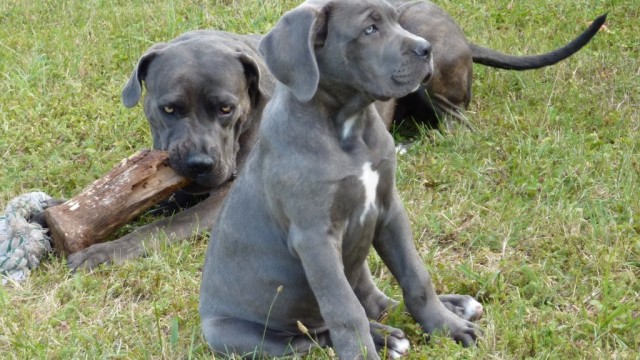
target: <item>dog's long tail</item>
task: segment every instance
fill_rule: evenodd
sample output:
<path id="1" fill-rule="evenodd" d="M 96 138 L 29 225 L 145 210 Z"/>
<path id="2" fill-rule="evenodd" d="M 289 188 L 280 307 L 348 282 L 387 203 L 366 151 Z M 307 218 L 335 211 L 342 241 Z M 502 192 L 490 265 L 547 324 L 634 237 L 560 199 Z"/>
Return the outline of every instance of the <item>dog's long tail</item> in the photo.
<path id="1" fill-rule="evenodd" d="M 510 70 L 526 70 L 539 68 L 552 65 L 567 58 L 575 53 L 588 43 L 597 33 L 606 20 L 608 12 L 595 19 L 591 25 L 581 34 L 576 38 L 564 46 L 550 52 L 544 54 L 527 56 L 519 56 L 506 54 L 487 48 L 472 44 L 470 46 L 472 53 L 473 62 L 492 67 Z"/>

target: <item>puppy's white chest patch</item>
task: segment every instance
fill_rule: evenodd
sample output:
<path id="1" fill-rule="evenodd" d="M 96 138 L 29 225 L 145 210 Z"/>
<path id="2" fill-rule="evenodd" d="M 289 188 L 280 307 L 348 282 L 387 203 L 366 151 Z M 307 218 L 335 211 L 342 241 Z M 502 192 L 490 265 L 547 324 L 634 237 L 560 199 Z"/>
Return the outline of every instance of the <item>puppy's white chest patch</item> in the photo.
<path id="1" fill-rule="evenodd" d="M 377 187 L 379 180 L 379 176 L 378 172 L 373 170 L 371 162 L 366 162 L 362 168 L 363 172 L 359 179 L 360 179 L 364 187 L 365 191 L 365 198 L 363 211 L 360 217 L 360 224 L 363 224 L 367 214 L 372 210 L 376 209 L 376 197 Z"/>

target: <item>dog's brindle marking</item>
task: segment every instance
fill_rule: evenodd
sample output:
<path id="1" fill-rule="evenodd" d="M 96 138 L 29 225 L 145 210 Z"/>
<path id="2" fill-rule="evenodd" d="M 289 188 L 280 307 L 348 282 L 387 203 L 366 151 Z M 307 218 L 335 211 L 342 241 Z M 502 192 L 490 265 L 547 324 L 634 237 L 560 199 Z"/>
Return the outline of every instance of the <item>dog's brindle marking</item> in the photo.
<path id="1" fill-rule="evenodd" d="M 606 20 L 606 14 L 600 16 L 582 33 L 566 45 L 547 53 L 538 55 L 518 56 L 506 54 L 468 42 L 462 30 L 444 10 L 429 1 L 397 0 L 388 0 L 401 10 L 400 22 L 405 29 L 428 40 L 433 45 L 434 74 L 431 80 L 419 90 L 399 100 L 394 119 L 400 120 L 406 117 L 412 117 L 418 122 L 453 129 L 458 124 L 471 128 L 471 122 L 464 117 L 464 111 L 470 103 L 474 63 L 497 68 L 512 70 L 525 70 L 536 69 L 552 65 L 571 56 L 591 41 Z"/>
<path id="2" fill-rule="evenodd" d="M 309 0 L 283 16 L 261 42 L 260 47 L 271 72 L 280 82 L 263 115 L 258 142 L 223 206 L 209 243 L 201 284 L 200 311 L 205 338 L 216 352 L 244 354 L 255 352 L 271 355 L 305 352 L 317 344 L 332 345 L 341 359 L 379 359 L 375 348 L 385 344 L 378 331 L 382 324 L 370 324 L 357 289 L 374 283 L 367 269 L 366 258 L 372 245 L 401 285 L 407 310 L 428 334 L 440 328 L 466 346 L 474 345 L 476 337 L 476 327 L 448 310 L 436 296 L 428 273 L 413 243 L 408 219 L 395 187 L 396 158 L 393 140 L 373 105 L 374 100 L 386 100 L 407 95 L 432 74 L 430 43 L 399 27 L 396 10 L 384 0 L 333 1 L 329 0 Z M 406 340 L 398 329 L 388 329 L 392 335 L 386 340 L 393 355 L 400 355 L 407 350 Z M 311 336 L 299 332 L 298 321 L 309 329 Z"/>

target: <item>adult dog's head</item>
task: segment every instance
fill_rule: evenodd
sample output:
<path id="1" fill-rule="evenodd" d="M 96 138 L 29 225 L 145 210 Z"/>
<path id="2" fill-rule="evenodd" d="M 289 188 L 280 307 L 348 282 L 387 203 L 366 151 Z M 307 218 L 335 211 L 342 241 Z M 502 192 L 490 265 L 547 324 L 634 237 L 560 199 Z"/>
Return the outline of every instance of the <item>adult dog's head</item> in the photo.
<path id="1" fill-rule="evenodd" d="M 398 10 L 383 0 L 369 0 L 356 2 L 331 0 L 308 0 L 300 6 L 284 15 L 271 32 L 264 37 L 259 46 L 270 69 L 275 77 L 290 89 L 300 101 L 307 101 L 313 97 L 319 86 L 335 90 L 346 88 L 370 95 L 374 100 L 387 100 L 408 94 L 430 78 L 433 70 L 430 42 L 410 33 L 398 24 Z"/>
<path id="2" fill-rule="evenodd" d="M 125 106 L 134 107 L 141 97 L 143 80 L 146 88 L 144 110 L 151 128 L 154 149 L 167 150 L 170 155 L 170 167 L 194 182 L 185 191 L 204 192 L 217 187 L 233 178 L 237 169 L 236 157 L 242 145 L 240 139 L 245 131 L 255 125 L 253 121 L 261 116 L 261 112 L 271 93 L 267 72 L 254 46 L 258 40 L 215 31 L 193 31 L 185 34 L 168 43 L 159 43 L 150 48 L 140 59 L 122 93 L 122 99 Z"/>

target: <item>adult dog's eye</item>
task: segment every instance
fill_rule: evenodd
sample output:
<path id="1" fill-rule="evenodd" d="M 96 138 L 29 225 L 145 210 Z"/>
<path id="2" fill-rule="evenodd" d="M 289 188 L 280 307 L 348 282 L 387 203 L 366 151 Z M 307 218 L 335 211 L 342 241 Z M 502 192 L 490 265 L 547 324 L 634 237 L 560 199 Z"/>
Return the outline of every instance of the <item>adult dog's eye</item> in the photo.
<path id="1" fill-rule="evenodd" d="M 362 32 L 366 35 L 370 35 L 378 31 L 378 29 L 375 25 L 371 25 Z"/>
<path id="2" fill-rule="evenodd" d="M 231 105 L 224 105 L 219 108 L 220 115 L 229 115 L 234 109 L 235 108 Z"/>
<path id="3" fill-rule="evenodd" d="M 174 114 L 175 112 L 175 108 L 171 106 L 165 106 L 161 109 L 167 114 Z"/>

